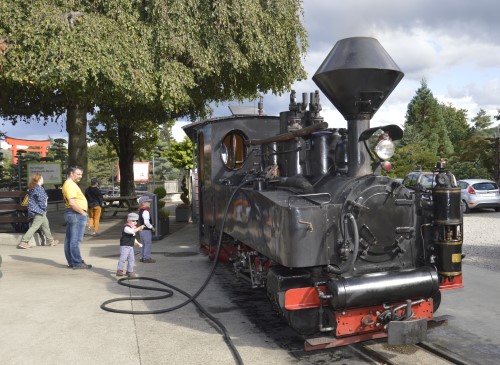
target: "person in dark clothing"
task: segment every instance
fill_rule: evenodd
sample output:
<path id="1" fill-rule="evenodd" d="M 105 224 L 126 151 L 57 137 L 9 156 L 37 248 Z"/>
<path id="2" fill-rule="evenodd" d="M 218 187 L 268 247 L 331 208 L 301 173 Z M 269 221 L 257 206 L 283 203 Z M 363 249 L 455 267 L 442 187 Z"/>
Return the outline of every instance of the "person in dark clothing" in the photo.
<path id="1" fill-rule="evenodd" d="M 99 180 L 95 177 L 91 179 L 91 186 L 88 187 L 85 192 L 85 196 L 88 202 L 89 214 L 89 218 L 86 235 L 96 236 L 99 228 L 99 224 L 102 210 L 103 202 L 103 196 L 99 188 Z"/>
<path id="2" fill-rule="evenodd" d="M 133 247 L 136 243 L 140 248 L 143 245 L 137 241 L 136 237 L 136 233 L 143 230 L 144 226 L 137 227 L 137 220 L 139 219 L 139 215 L 136 213 L 129 213 L 127 217 L 127 222 L 123 228 L 122 235 L 120 241 L 120 257 L 118 262 L 116 276 L 119 277 L 125 276 L 124 269 L 125 265 L 125 261 L 127 261 L 127 268 L 126 275 L 130 278 L 138 277 L 134 271 L 135 259 Z"/>
<path id="3" fill-rule="evenodd" d="M 28 204 L 28 217 L 33 220 L 31 226 L 23 236 L 19 245 L 18 248 L 25 249 L 30 248 L 29 241 L 33 236 L 35 232 L 41 229 L 47 240 L 47 246 L 55 246 L 60 242 L 54 239 L 52 235 L 46 214 L 48 197 L 43 187 L 43 175 L 36 173 L 31 176 L 31 180 L 28 186 L 28 193 L 29 197 Z"/>

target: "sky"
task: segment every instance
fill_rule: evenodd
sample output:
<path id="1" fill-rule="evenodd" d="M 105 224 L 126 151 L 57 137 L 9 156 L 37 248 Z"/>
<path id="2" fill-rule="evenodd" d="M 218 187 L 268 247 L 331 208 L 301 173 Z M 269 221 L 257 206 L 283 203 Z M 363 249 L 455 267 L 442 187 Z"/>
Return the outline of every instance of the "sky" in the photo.
<path id="1" fill-rule="evenodd" d="M 359 36 L 376 38 L 406 75 L 372 119 L 371 126 L 390 124 L 403 125 L 407 107 L 424 78 L 435 97 L 441 102 L 449 104 L 458 109 L 466 109 L 470 121 L 481 108 L 492 117 L 493 125 L 500 124 L 494 118 L 500 108 L 500 23 L 497 18 L 500 13 L 500 1 L 490 0 L 376 0 L 358 0 L 342 1 L 320 0 L 303 0 L 303 23 L 308 33 L 309 48 L 303 62 L 308 75 L 307 79 L 293 84 L 291 88 L 297 91 L 297 101 L 301 101 L 301 94 L 313 92 L 318 89 L 311 78 L 335 44 L 340 39 Z M 0 131 L 11 137 L 31 139 L 67 138 L 64 121 L 45 125 L 39 124 L 19 124 L 14 127 L 0 124 Z M 276 115 L 288 109 L 289 97 L 288 93 L 281 96 L 264 94 L 264 110 L 269 115 Z M 322 115 L 331 127 L 346 127 L 346 122 L 325 96 L 321 95 Z M 234 101 L 214 107 L 214 117 L 231 115 L 227 105 L 236 105 Z M 173 136 L 180 141 L 184 135 L 181 127 L 188 121 L 179 121 L 173 129 Z M 243 105 L 255 105 L 255 101 L 246 101 Z"/>

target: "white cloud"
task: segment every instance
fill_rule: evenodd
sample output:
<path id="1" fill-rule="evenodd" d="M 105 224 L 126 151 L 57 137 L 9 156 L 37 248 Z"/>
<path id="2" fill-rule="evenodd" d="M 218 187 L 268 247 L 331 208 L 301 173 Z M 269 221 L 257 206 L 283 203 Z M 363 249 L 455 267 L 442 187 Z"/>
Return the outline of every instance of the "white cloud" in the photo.
<path id="1" fill-rule="evenodd" d="M 500 2 L 481 0 L 472 2 L 465 0 L 443 0 L 401 1 L 380 0 L 376 2 L 365 0 L 352 0 L 348 2 L 309 0 L 304 2 L 304 22 L 309 34 L 309 49 L 304 63 L 309 79 L 294 83 L 293 87 L 300 102 L 302 92 L 311 92 L 317 89 L 311 78 L 336 42 L 344 37 L 367 36 L 376 37 L 406 75 L 372 119 L 373 126 L 391 123 L 403 125 L 407 107 L 424 78 L 438 100 L 469 111 L 470 119 L 482 108 L 492 116 L 497 114 L 496 109 L 500 107 L 499 89 L 500 67 L 500 23 L 493 14 L 500 14 Z M 264 101 L 266 112 L 275 115 L 288 108 L 288 95 L 278 96 L 266 95 Z M 323 116 L 332 127 L 345 127 L 345 122 L 326 97 L 322 96 Z M 229 110 L 225 106 L 216 110 L 216 116 L 229 115 Z"/>
<path id="2" fill-rule="evenodd" d="M 179 142 L 183 140 L 186 135 L 182 127 L 190 123 L 189 121 L 178 121 L 173 125 L 172 130 L 172 135 L 175 140 Z"/>

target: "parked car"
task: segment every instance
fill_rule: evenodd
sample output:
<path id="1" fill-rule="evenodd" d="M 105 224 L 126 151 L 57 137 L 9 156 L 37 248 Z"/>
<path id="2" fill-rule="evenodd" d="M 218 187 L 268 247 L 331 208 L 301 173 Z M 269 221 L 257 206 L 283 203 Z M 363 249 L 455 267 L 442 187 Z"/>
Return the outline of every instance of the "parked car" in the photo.
<path id="1" fill-rule="evenodd" d="M 498 184 L 492 180 L 480 179 L 466 179 L 458 181 L 458 185 L 461 189 L 461 198 L 464 204 L 464 213 L 469 213 L 471 209 L 482 208 L 493 208 L 496 212 L 500 211 L 500 193 Z"/>
<path id="2" fill-rule="evenodd" d="M 403 179 L 402 184 L 409 189 L 417 191 L 426 193 L 430 193 L 436 184 L 436 175 L 438 175 L 438 172 L 434 172 L 417 170 L 411 172 Z M 453 174 L 449 173 L 451 181 L 451 185 L 456 187 L 457 185 L 456 179 Z"/>
<path id="3" fill-rule="evenodd" d="M 419 215 L 422 214 L 422 210 L 419 209 L 429 207 L 433 204 L 432 190 L 436 185 L 436 177 L 438 174 L 438 172 L 416 170 L 409 173 L 403 180 L 402 184 L 415 194 L 415 200 L 416 200 L 418 209 L 417 212 Z M 457 182 L 455 176 L 449 172 L 450 181 L 451 185 L 457 187 Z"/>
<path id="4" fill-rule="evenodd" d="M 409 173 L 403 180 L 402 184 L 406 187 L 412 190 L 428 191 L 434 187 L 435 183 L 435 177 L 436 173 L 432 172 L 426 172 L 418 170 L 419 171 L 413 171 Z"/>
<path id="5" fill-rule="evenodd" d="M 419 170 L 410 172 L 403 180 L 402 184 L 415 194 L 415 200 L 417 203 L 417 212 L 420 216 L 423 213 L 422 208 L 429 207 L 432 203 L 432 197 L 431 190 L 435 184 L 435 173 L 431 172 L 426 172 Z"/>

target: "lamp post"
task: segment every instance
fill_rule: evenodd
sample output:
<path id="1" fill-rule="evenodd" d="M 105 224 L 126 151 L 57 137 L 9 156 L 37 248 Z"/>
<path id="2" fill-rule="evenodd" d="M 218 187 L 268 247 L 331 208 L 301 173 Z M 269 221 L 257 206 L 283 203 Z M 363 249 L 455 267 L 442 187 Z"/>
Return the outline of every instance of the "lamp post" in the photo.
<path id="1" fill-rule="evenodd" d="M 152 179 L 153 191 L 154 191 L 156 187 L 155 184 L 155 153 L 153 153 L 152 160 Z"/>

